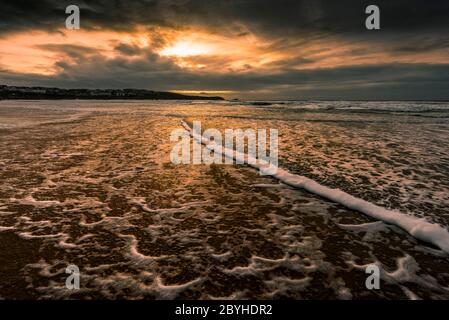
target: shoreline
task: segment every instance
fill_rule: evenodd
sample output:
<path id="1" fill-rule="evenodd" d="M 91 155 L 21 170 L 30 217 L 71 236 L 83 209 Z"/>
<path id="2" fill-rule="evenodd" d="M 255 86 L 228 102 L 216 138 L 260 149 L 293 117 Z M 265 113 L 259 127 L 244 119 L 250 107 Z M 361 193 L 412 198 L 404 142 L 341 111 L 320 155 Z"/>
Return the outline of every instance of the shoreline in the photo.
<path id="1" fill-rule="evenodd" d="M 187 95 L 166 91 L 157 91 L 142 89 L 83 89 L 70 89 L 43 87 L 30 87 L 14 86 L 0 85 L 0 100 L 226 100 L 218 96 L 203 96 Z"/>

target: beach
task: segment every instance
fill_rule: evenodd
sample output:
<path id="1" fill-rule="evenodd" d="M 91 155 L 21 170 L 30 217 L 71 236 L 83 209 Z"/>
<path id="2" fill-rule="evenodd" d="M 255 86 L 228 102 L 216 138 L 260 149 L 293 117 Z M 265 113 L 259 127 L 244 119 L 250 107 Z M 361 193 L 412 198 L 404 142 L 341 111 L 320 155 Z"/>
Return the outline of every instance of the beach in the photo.
<path id="1" fill-rule="evenodd" d="M 276 177 L 262 176 L 252 167 L 245 165 L 174 165 L 170 160 L 170 132 L 183 128 L 182 122 L 201 121 L 203 128 L 229 129 L 277 129 L 279 133 L 279 167 L 293 175 L 307 177 L 322 186 L 338 190 L 401 215 L 431 224 L 447 231 L 449 224 L 449 150 L 446 145 L 449 134 L 449 107 L 447 102 L 291 101 L 272 101 L 265 103 L 228 101 L 0 101 L 0 298 L 7 299 L 357 299 L 449 299 L 449 254 L 431 241 L 423 241 L 401 226 L 348 208 L 344 202 L 332 201 L 312 192 L 289 185 Z M 379 290 L 367 290 L 365 268 L 373 263 L 381 268 L 381 285 Z M 66 289 L 67 265 L 76 265 L 80 268 L 81 288 L 75 291 Z M 434 233 L 425 231 L 432 241 Z"/>

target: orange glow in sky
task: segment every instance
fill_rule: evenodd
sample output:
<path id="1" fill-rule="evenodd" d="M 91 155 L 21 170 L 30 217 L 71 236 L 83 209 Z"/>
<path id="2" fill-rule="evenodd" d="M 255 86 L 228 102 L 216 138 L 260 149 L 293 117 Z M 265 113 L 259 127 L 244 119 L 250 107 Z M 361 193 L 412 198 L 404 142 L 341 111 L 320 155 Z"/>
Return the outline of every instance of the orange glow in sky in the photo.
<path id="1" fill-rule="evenodd" d="M 167 56 L 186 57 L 190 56 L 205 55 L 211 52 L 211 48 L 206 44 L 196 43 L 192 41 L 179 41 L 169 47 L 163 49 L 160 54 Z"/>
<path id="2" fill-rule="evenodd" d="M 358 43 L 353 43 L 340 39 L 323 39 L 304 41 L 299 39 L 278 43 L 276 41 L 260 38 L 250 33 L 238 37 L 211 33 L 206 30 L 174 30 L 165 28 L 150 31 L 143 27 L 133 32 L 124 32 L 81 30 L 70 31 L 65 29 L 51 34 L 44 31 L 31 31 L 11 34 L 0 38 L 0 69 L 16 73 L 54 75 L 63 71 L 64 65 L 81 65 L 86 57 L 100 57 L 104 60 L 122 59 L 124 62 L 147 58 L 145 54 L 152 53 L 164 58 L 181 68 L 197 72 L 219 73 L 276 72 L 285 68 L 292 70 L 300 70 L 337 67 L 351 65 L 365 65 L 383 63 L 446 63 L 448 53 L 447 49 L 430 53 L 410 53 L 394 57 L 384 47 L 374 48 Z M 127 54 L 116 49 L 123 44 L 139 49 L 136 54 Z M 153 40 L 155 35 L 163 40 L 157 46 Z"/>

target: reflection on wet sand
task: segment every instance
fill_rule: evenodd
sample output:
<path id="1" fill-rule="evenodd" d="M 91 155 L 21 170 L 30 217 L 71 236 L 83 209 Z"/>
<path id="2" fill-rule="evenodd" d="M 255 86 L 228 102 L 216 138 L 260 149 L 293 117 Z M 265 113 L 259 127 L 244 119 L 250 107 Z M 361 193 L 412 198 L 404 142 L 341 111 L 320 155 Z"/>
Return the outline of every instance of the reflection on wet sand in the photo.
<path id="1" fill-rule="evenodd" d="M 321 172 L 314 170 L 319 149 L 323 160 L 337 142 L 332 138 L 324 139 L 324 124 L 306 123 L 311 138 L 298 143 L 299 122 L 289 126 L 279 120 L 268 123 L 246 118 L 278 114 L 277 109 L 262 113 L 256 108 L 229 109 L 225 112 L 203 104 L 115 106 L 105 104 L 104 109 L 84 110 L 83 118 L 1 131 L 0 142 L 0 297 L 8 299 L 25 298 L 132 299 L 220 298 L 367 299 L 449 298 L 449 262 L 447 255 L 418 241 L 396 227 L 379 222 L 303 191 L 291 188 L 246 166 L 213 165 L 175 166 L 170 161 L 170 131 L 180 127 L 180 119 L 194 118 L 213 128 L 277 125 L 281 136 L 280 155 L 284 165 L 301 170 L 312 167 L 311 176 L 338 185 L 339 181 L 326 171 L 347 164 L 341 157 L 350 149 L 338 147 L 341 152 L 332 164 L 326 160 Z M 381 290 L 366 290 L 364 265 L 376 263 L 382 267 Z M 81 274 L 81 290 L 67 291 L 65 268 L 72 263 L 80 267 Z M 363 184 L 343 168 L 341 179 L 353 179 L 361 193 Z M 384 199 L 382 192 L 368 187 L 366 192 Z M 304 161 L 296 158 L 300 148 L 305 156 Z M 245 118 L 219 117 L 237 114 Z M 336 126 L 331 130 L 343 132 L 342 127 Z M 435 221 L 446 222 L 443 217 Z M 319 140 L 321 145 L 312 147 Z"/>

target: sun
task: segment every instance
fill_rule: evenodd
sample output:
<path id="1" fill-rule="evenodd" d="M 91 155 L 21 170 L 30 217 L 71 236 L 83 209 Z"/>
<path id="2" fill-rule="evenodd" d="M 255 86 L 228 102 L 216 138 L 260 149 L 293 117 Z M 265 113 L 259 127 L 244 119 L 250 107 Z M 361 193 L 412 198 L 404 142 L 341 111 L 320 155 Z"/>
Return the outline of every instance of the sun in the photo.
<path id="1" fill-rule="evenodd" d="M 192 56 L 205 55 L 210 53 L 211 49 L 205 44 L 197 43 L 192 41 L 182 40 L 175 43 L 171 46 L 164 49 L 160 52 L 161 55 L 170 56 L 185 57 Z"/>

